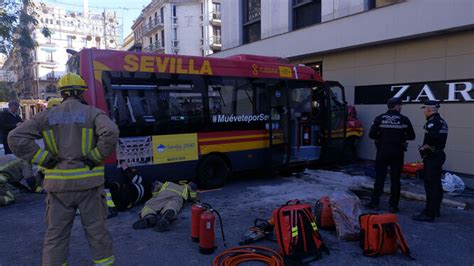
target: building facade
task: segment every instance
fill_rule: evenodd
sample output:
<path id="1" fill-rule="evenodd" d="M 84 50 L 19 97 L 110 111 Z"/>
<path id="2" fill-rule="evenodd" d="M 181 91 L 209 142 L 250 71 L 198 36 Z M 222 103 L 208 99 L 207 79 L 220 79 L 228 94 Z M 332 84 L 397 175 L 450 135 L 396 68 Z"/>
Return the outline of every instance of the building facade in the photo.
<path id="1" fill-rule="evenodd" d="M 367 132 L 375 116 L 386 110 L 385 102 L 389 97 L 400 96 L 405 103 L 402 112 L 410 118 L 416 130 L 417 139 L 409 144 L 405 162 L 419 161 L 418 145 L 422 144 L 424 117 L 420 107 L 426 98 L 443 101 L 440 112 L 450 127 L 446 150 L 447 156 L 445 170 L 474 174 L 474 166 L 471 162 L 474 157 L 474 2 L 470 0 L 304 0 L 281 1 L 261 0 L 233 0 L 222 2 L 223 51 L 212 56 L 221 57 L 245 53 L 289 58 L 294 63 L 302 63 L 310 66 L 321 73 L 324 79 L 340 81 L 345 87 L 347 102 L 355 106 Z M 358 144 L 359 157 L 366 159 L 375 159 L 375 144 L 366 134 Z"/>
<path id="2" fill-rule="evenodd" d="M 29 65 L 27 69 L 20 67 L 21 62 L 15 62 L 14 65 L 17 69 L 18 77 L 27 77 L 28 82 L 21 82 L 16 85 L 18 92 L 20 98 L 24 98 L 45 99 L 52 96 L 57 96 L 57 92 L 56 83 L 59 77 L 66 72 L 66 63 L 71 55 L 67 53 L 67 49 L 78 51 L 83 48 L 112 49 L 116 49 L 120 48 L 121 38 L 121 25 L 119 25 L 118 18 L 114 12 L 93 13 L 88 10 L 88 0 L 83 0 L 83 12 L 73 11 L 69 11 L 59 7 L 39 2 L 33 2 L 34 10 L 34 15 L 39 24 L 33 27 L 32 38 L 39 45 L 30 53 L 33 60 L 33 64 Z M 43 33 L 46 28 L 50 31 L 51 36 L 45 37 Z"/>
<path id="3" fill-rule="evenodd" d="M 150 4 L 143 9 L 141 14 L 135 21 L 132 27 L 135 39 L 135 44 L 141 44 L 143 51 L 159 53 L 189 55 L 200 55 L 205 56 L 221 50 L 221 33 L 220 0 L 153 0 Z"/>

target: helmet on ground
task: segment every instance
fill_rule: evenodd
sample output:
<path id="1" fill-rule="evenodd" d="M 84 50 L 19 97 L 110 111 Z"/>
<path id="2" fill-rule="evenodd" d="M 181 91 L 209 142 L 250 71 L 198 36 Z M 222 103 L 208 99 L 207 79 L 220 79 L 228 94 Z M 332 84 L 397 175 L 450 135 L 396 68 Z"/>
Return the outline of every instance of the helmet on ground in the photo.
<path id="1" fill-rule="evenodd" d="M 67 73 L 60 78 L 57 84 L 58 90 L 58 91 L 62 92 L 63 91 L 83 91 L 87 90 L 87 86 L 85 82 L 79 75 L 72 73 Z"/>

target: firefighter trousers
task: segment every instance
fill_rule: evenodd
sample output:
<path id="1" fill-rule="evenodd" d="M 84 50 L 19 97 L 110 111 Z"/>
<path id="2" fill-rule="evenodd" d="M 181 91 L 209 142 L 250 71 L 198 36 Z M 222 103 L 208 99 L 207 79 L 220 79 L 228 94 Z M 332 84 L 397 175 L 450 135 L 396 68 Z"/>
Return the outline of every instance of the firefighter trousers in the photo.
<path id="1" fill-rule="evenodd" d="M 45 221 L 48 227 L 45 237 L 43 249 L 43 265 L 61 265 L 66 262 L 69 254 L 69 248 L 70 236 L 77 208 L 80 211 L 81 221 L 93 258 L 95 264 L 104 265 L 112 265 L 114 259 L 112 247 L 112 238 L 106 226 L 107 209 L 103 186 L 99 186 L 88 190 L 69 192 L 48 192 L 46 200 L 47 205 L 46 208 Z"/>
<path id="2" fill-rule="evenodd" d="M 140 214 L 142 218 L 149 214 L 157 215 L 162 214 L 167 210 L 173 210 L 176 216 L 183 206 L 184 200 L 181 196 L 177 195 L 168 197 L 162 197 L 161 194 L 153 197 L 145 203 L 145 205 Z"/>

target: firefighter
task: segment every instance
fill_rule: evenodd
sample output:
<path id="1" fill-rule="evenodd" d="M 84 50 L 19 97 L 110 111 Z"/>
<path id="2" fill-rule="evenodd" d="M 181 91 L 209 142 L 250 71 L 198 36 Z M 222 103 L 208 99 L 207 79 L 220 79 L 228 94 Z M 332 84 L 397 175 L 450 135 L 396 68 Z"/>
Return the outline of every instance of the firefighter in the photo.
<path id="1" fill-rule="evenodd" d="M 443 198 L 443 192 L 441 179 L 442 175 L 442 167 L 445 161 L 446 157 L 444 150 L 446 144 L 448 133 L 448 125 L 438 112 L 440 105 L 437 101 L 426 101 L 423 107 L 426 120 L 424 127 L 425 133 L 423 143 L 419 150 L 424 164 L 424 184 L 426 196 L 426 204 L 425 208 L 420 214 L 413 216 L 413 219 L 419 221 L 433 222 L 435 218 L 440 216 L 440 209 Z"/>
<path id="2" fill-rule="evenodd" d="M 391 195 L 389 201 L 389 211 L 395 213 L 399 211 L 398 207 L 399 203 L 401 186 L 400 181 L 401 172 L 403 167 L 404 159 L 404 153 L 407 147 L 407 140 L 415 140 L 415 133 L 413 127 L 409 119 L 400 113 L 402 106 L 401 98 L 389 98 L 387 104 L 388 108 L 387 112 L 376 117 L 370 129 L 369 137 L 375 140 L 377 150 L 375 166 L 376 178 L 374 185 L 374 191 L 370 203 L 365 206 L 370 209 L 378 210 L 380 198 L 383 193 L 384 184 L 387 173 L 387 167 L 390 167 L 391 189 Z"/>
<path id="3" fill-rule="evenodd" d="M 47 192 L 47 202 L 45 219 L 48 226 L 43 247 L 43 265 L 61 265 L 67 262 L 70 236 L 76 210 L 80 210 L 81 220 L 95 265 L 112 265 L 114 261 L 111 236 L 106 227 L 107 206 L 104 191 L 104 167 L 102 163 L 105 158 L 112 154 L 116 146 L 119 133 L 117 126 L 104 112 L 96 108 L 84 104 L 83 93 L 87 88 L 85 81 L 78 75 L 71 73 L 67 73 L 60 78 L 57 85 L 63 99 L 61 104 L 45 110 L 23 123 L 10 133 L 8 140 L 13 152 L 19 157 L 45 168 L 44 188 Z M 35 143 L 35 139 L 43 138 L 45 149 L 41 148 Z"/>
<path id="4" fill-rule="evenodd" d="M 10 204 L 14 202 L 15 198 L 12 192 L 8 189 L 7 184 L 8 183 L 15 185 L 19 184 L 28 189 L 28 191 L 33 192 L 42 193 L 43 191 L 41 184 L 41 178 L 39 174 L 35 175 L 32 169 L 32 165 L 25 161 L 21 159 L 17 158 L 14 155 L 10 154 L 8 155 L 0 156 L 0 206 Z"/>
<path id="5" fill-rule="evenodd" d="M 156 231 L 160 232 L 169 230 L 172 221 L 174 220 L 181 209 L 185 201 L 197 201 L 197 195 L 195 191 L 196 185 L 192 182 L 188 184 L 184 183 L 180 184 L 169 182 L 162 183 L 160 182 L 156 182 L 153 191 L 153 197 L 145 203 L 145 205 L 140 213 L 140 219 L 133 223 L 132 227 L 135 229 L 142 229 L 154 226 Z"/>

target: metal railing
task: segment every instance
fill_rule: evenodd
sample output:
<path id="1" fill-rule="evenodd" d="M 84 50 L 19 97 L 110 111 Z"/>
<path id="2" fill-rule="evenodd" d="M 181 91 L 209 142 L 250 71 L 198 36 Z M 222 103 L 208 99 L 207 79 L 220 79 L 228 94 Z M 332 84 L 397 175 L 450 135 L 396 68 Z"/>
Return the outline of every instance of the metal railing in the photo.
<path id="1" fill-rule="evenodd" d="M 162 22 L 161 16 L 159 16 L 153 19 L 149 22 L 144 25 L 143 30 L 144 34 L 145 34 L 158 27 L 163 27 L 164 25 L 163 20 Z"/>
<path id="2" fill-rule="evenodd" d="M 163 50 L 165 48 L 162 45 L 161 40 L 159 40 L 155 42 L 150 44 L 151 45 L 146 46 L 143 50 L 147 51 L 152 52 L 159 50 Z"/>
<path id="3" fill-rule="evenodd" d="M 219 11 L 212 11 L 211 13 L 213 21 L 214 20 L 221 20 L 221 12 Z"/>
<path id="4" fill-rule="evenodd" d="M 211 40 L 212 40 L 212 44 L 222 45 L 220 44 L 222 44 L 221 40 L 221 36 L 213 36 Z"/>

